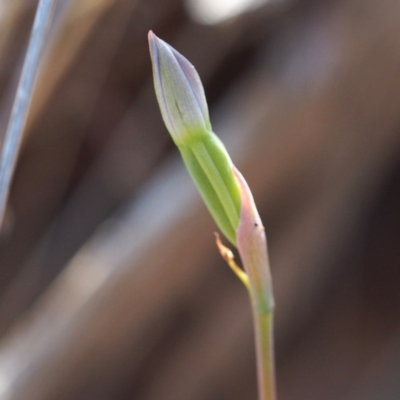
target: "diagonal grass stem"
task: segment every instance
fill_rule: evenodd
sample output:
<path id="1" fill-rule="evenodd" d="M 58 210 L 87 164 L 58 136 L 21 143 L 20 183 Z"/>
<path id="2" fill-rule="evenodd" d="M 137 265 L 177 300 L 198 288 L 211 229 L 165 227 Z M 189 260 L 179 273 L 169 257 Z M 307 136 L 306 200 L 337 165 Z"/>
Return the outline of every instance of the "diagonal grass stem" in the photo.
<path id="1" fill-rule="evenodd" d="M 11 181 L 14 173 L 16 162 L 23 136 L 23 132 L 26 122 L 35 82 L 40 65 L 40 58 L 42 54 L 46 39 L 46 35 L 50 22 L 55 0 L 39 0 L 26 54 L 11 113 L 5 136 L 0 159 L 0 224 L 2 224 L 9 194 Z"/>

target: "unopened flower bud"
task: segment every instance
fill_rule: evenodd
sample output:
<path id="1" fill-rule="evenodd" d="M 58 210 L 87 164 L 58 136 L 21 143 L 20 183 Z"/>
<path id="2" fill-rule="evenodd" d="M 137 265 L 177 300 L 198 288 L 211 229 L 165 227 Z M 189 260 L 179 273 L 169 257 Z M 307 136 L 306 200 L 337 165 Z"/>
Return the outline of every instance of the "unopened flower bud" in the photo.
<path id="1" fill-rule="evenodd" d="M 192 136 L 202 132 L 211 130 L 207 105 L 203 87 L 197 72 L 193 66 L 189 61 L 163 40 L 159 39 L 154 33 L 150 31 L 149 36 L 150 52 L 152 61 L 155 89 L 164 122 L 174 141 L 178 144 L 185 144 L 186 140 Z"/>
<path id="2" fill-rule="evenodd" d="M 236 245 L 236 231 L 239 225 L 240 207 L 240 191 L 238 183 L 233 173 L 233 164 L 224 146 L 217 136 L 212 132 L 203 86 L 196 71 L 190 62 L 169 45 L 150 32 L 149 37 L 150 49 L 156 94 L 164 122 L 173 139 L 180 151 L 186 166 L 212 216 L 223 233 L 232 243 Z"/>

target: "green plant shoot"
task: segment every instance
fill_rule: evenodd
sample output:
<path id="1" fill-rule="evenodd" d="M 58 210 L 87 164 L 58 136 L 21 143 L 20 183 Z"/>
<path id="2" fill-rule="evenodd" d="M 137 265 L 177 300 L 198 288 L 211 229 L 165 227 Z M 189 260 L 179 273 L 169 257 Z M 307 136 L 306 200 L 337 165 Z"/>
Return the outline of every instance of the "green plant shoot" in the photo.
<path id="1" fill-rule="evenodd" d="M 242 175 L 234 166 L 223 144 L 212 131 L 204 90 L 197 72 L 190 62 L 169 45 L 149 32 L 150 51 L 152 60 L 155 89 L 162 116 L 168 130 L 180 151 L 185 164 L 211 214 L 224 235 L 237 247 L 244 266 L 244 272 L 234 261 L 233 253 L 223 245 L 217 234 L 217 245 L 222 256 L 248 290 L 253 310 L 260 400 L 276 400 L 275 387 L 272 324 L 274 303 L 268 258 L 265 232 L 250 190 Z"/>

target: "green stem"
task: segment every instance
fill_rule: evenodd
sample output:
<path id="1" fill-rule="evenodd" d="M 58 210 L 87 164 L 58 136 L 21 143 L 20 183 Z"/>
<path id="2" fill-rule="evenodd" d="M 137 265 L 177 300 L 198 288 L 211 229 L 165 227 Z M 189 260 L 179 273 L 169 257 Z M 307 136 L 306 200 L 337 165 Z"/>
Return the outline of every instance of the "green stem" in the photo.
<path id="1" fill-rule="evenodd" d="M 253 313 L 255 334 L 258 382 L 259 392 L 259 400 L 276 400 L 275 373 L 274 362 L 273 339 L 273 311 L 258 310 L 253 306 Z"/>

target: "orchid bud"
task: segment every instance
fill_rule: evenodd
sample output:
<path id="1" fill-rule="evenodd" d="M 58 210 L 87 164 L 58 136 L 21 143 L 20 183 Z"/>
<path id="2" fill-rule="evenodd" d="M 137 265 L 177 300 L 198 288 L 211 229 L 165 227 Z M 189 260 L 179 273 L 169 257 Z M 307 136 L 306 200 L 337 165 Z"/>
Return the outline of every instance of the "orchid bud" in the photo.
<path id="1" fill-rule="evenodd" d="M 232 162 L 224 146 L 217 136 L 212 132 L 204 90 L 197 72 L 190 62 L 168 44 L 149 32 L 149 40 L 155 89 L 164 122 L 180 152 L 187 168 L 212 216 L 223 233 L 232 242 L 236 246 L 236 231 L 239 225 L 240 209 L 240 190 L 238 182 L 234 175 Z"/>
<path id="2" fill-rule="evenodd" d="M 189 137 L 207 131 L 211 130 L 207 105 L 203 87 L 197 72 L 192 64 L 184 57 L 168 44 L 154 35 L 151 30 L 148 35 L 150 47 L 150 51 L 153 67 L 153 74 L 156 94 L 164 122 L 173 139 L 177 145 L 184 143 Z"/>

